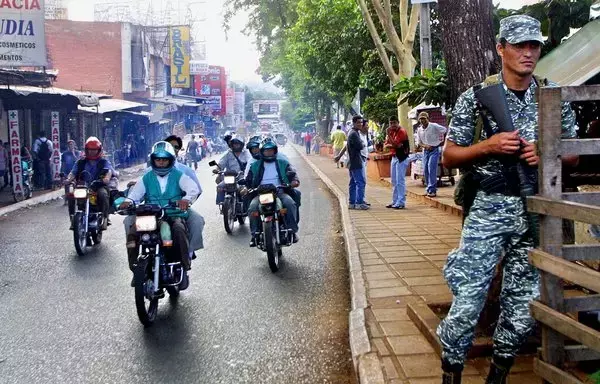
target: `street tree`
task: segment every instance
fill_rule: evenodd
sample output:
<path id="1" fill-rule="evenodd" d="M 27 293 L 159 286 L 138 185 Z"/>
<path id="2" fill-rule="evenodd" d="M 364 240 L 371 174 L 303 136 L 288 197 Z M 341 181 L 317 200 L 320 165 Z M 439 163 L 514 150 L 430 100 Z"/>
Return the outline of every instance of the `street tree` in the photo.
<path id="1" fill-rule="evenodd" d="M 420 4 L 409 6 L 409 0 L 399 0 L 398 5 L 392 5 L 392 0 L 371 0 L 368 5 L 366 0 L 357 0 L 363 17 L 376 48 L 387 75 L 393 84 L 397 83 L 402 77 L 412 77 L 416 66 L 416 61 L 413 55 L 414 42 L 419 18 Z M 411 145 L 414 141 L 412 127 L 408 119 L 409 105 L 401 102 L 398 106 L 398 116 L 401 124 L 407 131 Z M 376 24 L 375 20 L 379 21 L 379 28 Z M 391 62 L 395 56 L 396 63 Z"/>
<path id="2" fill-rule="evenodd" d="M 496 43 L 493 27 L 493 7 L 492 0 L 464 0 L 459 2 L 450 0 L 439 0 L 438 5 L 440 22 L 442 31 L 443 51 L 447 69 L 449 90 L 448 94 L 447 107 L 452 106 L 459 95 L 469 87 L 481 81 L 490 75 L 499 71 L 500 63 L 495 47 Z"/>

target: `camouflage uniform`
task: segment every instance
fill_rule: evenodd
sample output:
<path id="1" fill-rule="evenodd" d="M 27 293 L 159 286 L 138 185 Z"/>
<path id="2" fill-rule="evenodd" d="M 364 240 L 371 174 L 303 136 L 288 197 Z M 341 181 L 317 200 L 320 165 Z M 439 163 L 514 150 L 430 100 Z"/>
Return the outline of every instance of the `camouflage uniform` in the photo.
<path id="1" fill-rule="evenodd" d="M 528 226 L 526 213 L 521 198 L 502 194 L 489 194 L 479 190 L 464 225 L 459 248 L 451 251 L 444 269 L 444 275 L 454 295 L 452 306 L 448 315 L 439 326 L 437 332 L 443 347 L 443 359 L 449 363 L 462 365 L 473 340 L 475 327 L 486 299 L 488 290 L 499 261 L 503 260 L 504 276 L 500 302 L 502 310 L 494 336 L 494 355 L 504 358 L 513 358 L 535 324 L 529 312 L 529 302 L 539 296 L 539 276 L 537 270 L 528 263 L 527 252 L 533 245 L 531 237 L 525 234 Z M 507 101 L 514 125 L 520 136 L 529 142 L 538 142 L 538 114 L 535 90 L 538 86 L 533 78 L 522 102 L 503 82 L 499 73 L 499 80 L 504 86 Z M 474 141 L 475 127 L 478 113 L 473 87 L 459 97 L 455 106 L 447 140 L 462 146 L 470 146 Z M 512 44 L 533 40 L 542 41 L 538 20 L 518 14 L 501 20 L 500 37 Z M 568 103 L 562 103 L 562 138 L 572 138 L 576 136 L 574 114 Z M 502 164 L 494 158 L 486 158 L 473 166 L 482 179 L 502 171 Z M 497 134 L 498 128 L 491 115 L 487 114 L 493 132 Z M 484 129 L 481 134 L 481 141 L 488 138 Z"/>

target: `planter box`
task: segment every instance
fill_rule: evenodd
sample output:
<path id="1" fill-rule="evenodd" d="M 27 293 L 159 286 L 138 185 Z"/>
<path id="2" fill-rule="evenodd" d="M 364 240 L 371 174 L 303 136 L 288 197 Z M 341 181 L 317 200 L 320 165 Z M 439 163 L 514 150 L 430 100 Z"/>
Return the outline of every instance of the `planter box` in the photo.
<path id="1" fill-rule="evenodd" d="M 319 150 L 319 154 L 322 156 L 328 157 L 329 155 L 329 151 L 328 144 L 320 144 Z"/>
<path id="2" fill-rule="evenodd" d="M 370 153 L 369 156 L 369 160 L 367 163 L 367 176 L 374 179 L 379 180 L 382 178 L 387 178 L 391 177 L 391 173 L 390 169 L 391 163 L 391 159 L 392 155 L 389 153 Z"/>

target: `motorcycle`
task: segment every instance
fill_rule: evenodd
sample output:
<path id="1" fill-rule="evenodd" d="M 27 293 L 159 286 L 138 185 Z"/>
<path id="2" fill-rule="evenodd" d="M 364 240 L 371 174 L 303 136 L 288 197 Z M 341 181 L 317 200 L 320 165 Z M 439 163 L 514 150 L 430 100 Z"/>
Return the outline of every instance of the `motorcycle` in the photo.
<path id="1" fill-rule="evenodd" d="M 278 186 L 268 184 L 266 185 L 261 185 L 257 188 L 249 191 L 250 195 L 258 194 L 259 200 L 259 210 L 257 214 L 259 215 L 262 223 L 262 227 L 260 232 L 256 234 L 256 243 L 258 248 L 267 253 L 268 263 L 271 270 L 274 273 L 278 271 L 280 266 L 280 259 L 283 255 L 282 247 L 287 247 L 292 245 L 293 241 L 293 230 L 285 228 L 285 221 L 283 216 L 287 214 L 287 210 L 282 207 L 281 203 L 277 197 L 279 190 L 288 190 L 292 188 L 286 185 Z"/>
<path id="2" fill-rule="evenodd" d="M 139 246 L 138 258 L 134 268 L 134 286 L 136 310 L 140 321 L 146 327 L 151 326 L 155 320 L 157 313 L 159 299 L 164 298 L 166 290 L 171 298 L 176 299 L 180 292 L 179 288 L 184 278 L 184 270 L 177 252 L 177 248 L 173 248 L 173 243 L 170 226 L 166 219 L 168 211 L 177 210 L 176 202 L 172 202 L 165 206 L 153 204 L 144 204 L 134 205 L 118 213 L 122 214 L 135 214 L 136 241 Z M 119 198 L 114 205 L 120 205 Z"/>
<path id="3" fill-rule="evenodd" d="M 239 173 L 234 171 L 219 171 L 216 174 L 223 178 L 224 183 L 225 197 L 223 203 L 220 204 L 220 212 L 223 216 L 224 228 L 228 234 L 232 234 L 235 224 L 236 219 L 240 225 L 244 225 L 247 213 L 244 207 L 243 199 L 239 192 L 238 181 Z M 213 167 L 219 167 L 215 160 L 211 160 L 208 164 Z"/>
<path id="4" fill-rule="evenodd" d="M 102 239 L 102 224 L 103 216 L 97 204 L 97 194 L 95 191 L 96 187 L 104 184 L 101 180 L 95 180 L 88 186 L 85 182 L 84 177 L 75 183 L 69 183 L 66 188 L 67 197 L 75 199 L 75 212 L 72 221 L 73 238 L 76 251 L 78 255 L 83 256 L 88 246 L 97 245 L 101 243 Z"/>
<path id="5" fill-rule="evenodd" d="M 33 177 L 33 173 L 32 162 L 23 160 L 21 162 L 21 177 L 23 192 L 21 193 L 17 193 L 13 192 L 13 197 L 15 202 L 18 202 L 27 199 L 31 198 L 33 195 L 33 189 L 31 185 L 31 181 Z"/>

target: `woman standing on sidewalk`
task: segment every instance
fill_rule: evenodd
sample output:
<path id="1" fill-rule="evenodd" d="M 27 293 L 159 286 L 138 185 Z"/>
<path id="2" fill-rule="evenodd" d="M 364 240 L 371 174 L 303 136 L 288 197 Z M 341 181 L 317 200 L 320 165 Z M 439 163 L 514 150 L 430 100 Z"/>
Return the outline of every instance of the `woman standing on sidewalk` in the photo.
<path id="1" fill-rule="evenodd" d="M 383 147 L 390 149 L 392 154 L 391 167 L 391 175 L 393 190 L 392 203 L 387 205 L 386 208 L 405 209 L 406 191 L 406 187 L 405 180 L 406 170 L 409 164 L 408 155 L 410 149 L 408 136 L 405 130 L 399 126 L 398 118 L 394 116 L 389 119 L 390 126 L 387 130 L 386 140 Z"/>

